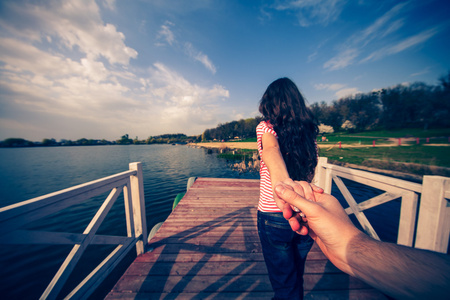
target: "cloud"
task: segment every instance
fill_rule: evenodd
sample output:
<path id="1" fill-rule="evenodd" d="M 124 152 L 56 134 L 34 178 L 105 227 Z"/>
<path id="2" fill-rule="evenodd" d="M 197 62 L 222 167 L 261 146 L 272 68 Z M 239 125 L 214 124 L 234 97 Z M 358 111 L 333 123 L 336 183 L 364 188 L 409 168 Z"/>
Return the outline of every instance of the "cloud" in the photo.
<path id="1" fill-rule="evenodd" d="M 378 50 L 373 52 L 365 58 L 360 61 L 362 62 L 373 61 L 381 59 L 387 56 L 395 54 L 404 51 L 409 48 L 425 42 L 432 37 L 438 33 L 437 27 L 427 30 L 420 33 L 400 41 L 395 44 L 384 47 Z"/>
<path id="2" fill-rule="evenodd" d="M 381 37 L 385 37 L 399 29 L 403 26 L 403 19 L 393 20 L 398 14 L 400 14 L 407 4 L 407 1 L 396 5 L 379 18 L 371 25 L 365 29 L 353 35 L 349 40 L 351 42 L 355 44 L 360 44 L 364 46 L 373 40 Z"/>
<path id="3" fill-rule="evenodd" d="M 344 68 L 354 63 L 355 59 L 359 56 L 359 51 L 355 48 L 350 48 L 341 52 L 336 56 L 331 59 L 324 64 L 324 68 L 327 69 L 332 70 L 336 70 Z"/>
<path id="4" fill-rule="evenodd" d="M 351 96 L 362 92 L 357 89 L 358 88 L 346 88 L 346 85 L 342 84 L 315 84 L 314 87 L 316 90 L 320 90 L 335 91 L 335 96 L 339 99 L 347 96 Z"/>
<path id="5" fill-rule="evenodd" d="M 164 46 L 165 42 L 176 49 L 182 48 L 182 49 L 187 56 L 199 62 L 213 74 L 217 73 L 216 72 L 216 68 L 215 66 L 206 54 L 196 49 L 191 42 L 184 42 L 181 47 L 179 42 L 175 39 L 175 35 L 171 28 L 176 25 L 169 21 L 165 21 L 158 33 L 157 38 L 159 40 L 164 40 L 164 43 L 159 42 L 155 45 L 160 46 Z"/>
<path id="6" fill-rule="evenodd" d="M 426 68 L 422 70 L 411 74 L 410 76 L 413 77 L 419 76 L 425 74 L 426 74 L 430 72 L 430 67 L 426 67 Z"/>
<path id="7" fill-rule="evenodd" d="M 302 27 L 307 27 L 318 24 L 325 26 L 335 21 L 339 16 L 341 12 L 343 7 L 347 1 L 341 0 L 288 0 L 286 1 L 279 1 L 275 4 L 274 8 L 277 10 L 286 11 L 292 11 L 297 16 L 299 23 Z"/>
<path id="8" fill-rule="evenodd" d="M 10 133 L 27 139 L 40 140 L 45 137 L 76 139 L 84 137 L 114 139 L 126 133 L 144 138 L 149 135 L 176 132 L 199 134 L 207 127 L 215 126 L 221 113 L 218 104 L 230 97 L 226 87 L 213 83 L 200 85 L 189 81 L 176 71 L 159 62 L 147 68 L 140 66 L 136 68 L 129 64 L 131 58 L 137 57 L 137 51 L 125 45 L 125 35 L 110 24 L 104 24 L 100 16 L 99 9 L 94 1 L 72 1 L 68 3 L 53 2 L 45 7 L 20 4 L 23 10 L 14 2 L 9 6 L 10 20 L 0 19 L 0 115 L 0 139 L 9 137 Z M 190 54 L 214 73 L 216 69 L 207 56 L 192 47 Z M 166 40 L 170 41 L 170 35 L 165 34 Z"/>
<path id="9" fill-rule="evenodd" d="M 103 57 L 107 59 L 109 63 L 128 65 L 130 58 L 136 58 L 138 54 L 136 50 L 126 46 L 124 42 L 125 37 L 122 32 L 118 32 L 115 26 L 111 24 L 104 24 L 100 17 L 99 8 L 94 1 L 73 0 L 69 2 L 53 1 L 46 1 L 44 5 L 40 6 L 21 3 L 9 3 L 11 14 L 9 22 L 1 21 L 0 26 L 12 34 L 26 39 L 31 41 L 42 42 L 42 38 L 50 40 L 55 44 L 68 50 L 76 50 L 82 53 L 96 58 Z"/>
<path id="10" fill-rule="evenodd" d="M 357 94 L 362 92 L 357 89 L 358 88 L 345 88 L 347 89 L 342 89 L 336 92 L 335 94 L 338 99 L 345 97 L 356 95 Z"/>
<path id="11" fill-rule="evenodd" d="M 439 28 L 432 28 L 408 37 L 400 37 L 399 30 L 405 26 L 406 19 L 403 16 L 411 2 L 403 2 L 394 6 L 380 17 L 374 21 L 371 25 L 364 29 L 356 32 L 343 42 L 338 49 L 337 54 L 324 63 L 323 68 L 330 70 L 337 70 L 345 68 L 356 63 L 363 63 L 378 60 L 388 56 L 402 52 L 416 45 L 422 44 L 439 32 Z"/>
<path id="12" fill-rule="evenodd" d="M 209 88 L 202 87 L 191 83 L 181 75 L 161 63 L 155 63 L 153 67 L 149 71 L 149 78 L 144 79 L 148 87 L 147 89 L 150 94 L 157 99 L 171 105 L 178 105 L 182 107 L 196 105 L 203 105 L 207 106 L 213 103 L 217 100 L 229 97 L 229 91 L 219 85 L 214 85 L 213 87 Z"/>
<path id="13" fill-rule="evenodd" d="M 115 2 L 117 1 L 113 0 L 103 0 L 102 5 L 112 11 L 116 11 L 116 7 Z"/>
<path id="14" fill-rule="evenodd" d="M 314 52 L 308 56 L 307 61 L 309 63 L 315 60 L 318 55 L 318 51 L 316 51 Z"/>
<path id="15" fill-rule="evenodd" d="M 158 39 L 162 39 L 170 45 L 172 46 L 173 45 L 175 41 L 175 37 L 173 31 L 172 33 L 171 27 L 175 25 L 171 22 L 167 21 L 164 21 L 166 22 L 162 25 L 157 37 Z M 161 45 L 163 44 L 158 44 Z"/>
<path id="16" fill-rule="evenodd" d="M 223 100 L 229 98 L 229 91 L 221 85 L 214 85 L 210 87 L 200 86 L 189 81 L 175 71 L 160 63 L 155 63 L 149 71 L 149 77 L 143 79 L 145 87 L 145 92 L 143 96 L 147 102 L 151 101 L 152 105 L 156 106 L 161 113 L 157 117 L 163 125 L 178 124 L 185 126 L 188 124 L 190 129 L 198 130 L 199 133 L 204 130 L 204 124 L 213 125 L 217 124 L 217 120 L 216 116 L 219 112 L 218 103 Z"/>
<path id="17" fill-rule="evenodd" d="M 329 90 L 333 91 L 341 89 L 345 87 L 345 85 L 341 84 L 316 84 L 314 86 L 316 90 Z"/>
<path id="18" fill-rule="evenodd" d="M 207 55 L 206 55 L 199 51 L 195 49 L 191 43 L 187 42 L 186 44 L 185 42 L 185 52 L 192 58 L 202 63 L 207 69 L 211 71 L 212 75 L 216 73 L 216 68 L 212 62 L 210 60 Z"/>

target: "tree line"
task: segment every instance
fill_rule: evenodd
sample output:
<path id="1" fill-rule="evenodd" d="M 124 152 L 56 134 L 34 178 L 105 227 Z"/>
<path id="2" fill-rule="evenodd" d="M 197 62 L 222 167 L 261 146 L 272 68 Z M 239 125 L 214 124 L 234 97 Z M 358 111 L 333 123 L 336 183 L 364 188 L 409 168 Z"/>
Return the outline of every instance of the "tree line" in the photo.
<path id="1" fill-rule="evenodd" d="M 238 121 L 234 121 L 222 124 L 220 124 L 215 128 L 207 129 L 203 132 L 201 140 L 203 141 L 216 140 L 223 140 L 244 139 L 249 138 L 256 137 L 256 127 L 262 119 L 261 117 L 242 119 Z"/>
<path id="2" fill-rule="evenodd" d="M 342 98 L 329 104 L 324 102 L 318 103 L 314 103 L 310 108 L 320 123 L 330 126 L 336 131 L 346 130 L 350 128 L 356 131 L 363 131 L 377 129 L 422 128 L 424 129 L 433 128 L 445 128 L 450 127 L 450 71 L 448 75 L 444 76 L 439 79 L 440 83 L 434 86 L 419 82 L 407 85 L 400 84 L 393 87 L 383 89 L 364 94 L 358 94 L 354 96 Z M 343 125 L 347 122 L 347 126 Z"/>
<path id="3" fill-rule="evenodd" d="M 50 139 L 46 138 L 39 142 L 35 142 L 20 138 L 10 138 L 0 141 L 0 147 L 36 147 L 59 146 L 84 146 L 107 145 L 119 145 L 142 144 L 183 144 L 200 141 L 200 136 L 187 136 L 184 134 L 166 134 L 155 136 L 151 136 L 144 140 L 139 140 L 137 136 L 132 140 L 127 133 L 120 138 L 114 141 L 91 139 L 82 138 L 75 141 L 62 139 L 59 142 L 52 138 Z"/>
<path id="4" fill-rule="evenodd" d="M 334 100 L 330 103 L 322 102 L 313 104 L 309 106 L 316 118 L 321 132 L 349 131 L 388 130 L 404 128 L 450 128 L 450 71 L 447 75 L 440 77 L 438 85 L 430 85 L 420 82 L 409 84 L 401 84 L 368 93 L 363 93 Z M 261 121 L 261 117 L 220 124 L 215 128 L 205 130 L 202 136 L 202 141 L 211 140 L 218 140 L 243 139 L 256 137 L 255 131 L 257 124 Z"/>
<path id="5" fill-rule="evenodd" d="M 135 139 L 130 139 L 128 133 L 121 137 L 121 139 L 117 140 L 117 144 L 123 145 L 134 144 L 185 144 L 193 142 L 200 142 L 200 136 L 187 136 L 181 133 L 175 134 L 166 134 L 155 136 L 151 136 L 144 140 L 139 140 L 137 136 Z"/>

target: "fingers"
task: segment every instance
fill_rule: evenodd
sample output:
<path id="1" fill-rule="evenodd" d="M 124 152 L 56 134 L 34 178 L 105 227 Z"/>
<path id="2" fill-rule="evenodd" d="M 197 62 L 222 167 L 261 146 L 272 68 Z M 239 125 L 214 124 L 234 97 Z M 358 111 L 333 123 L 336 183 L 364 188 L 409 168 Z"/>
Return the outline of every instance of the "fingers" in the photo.
<path id="1" fill-rule="evenodd" d="M 283 184 L 278 184 L 275 188 L 275 192 L 276 192 L 279 198 L 297 207 L 301 210 L 308 216 L 308 212 L 307 211 L 311 204 L 310 202 L 300 195 L 293 190 L 288 188 Z"/>
<path id="2" fill-rule="evenodd" d="M 285 208 L 284 207 L 286 204 L 286 202 L 278 197 L 276 193 L 274 191 L 273 197 L 274 195 L 274 200 L 276 204 L 281 211 L 284 211 Z M 292 189 L 294 188 L 290 185 L 287 185 L 286 188 L 294 190 Z M 294 182 L 291 179 L 292 183 Z"/>
<path id="3" fill-rule="evenodd" d="M 315 201 L 314 190 L 314 188 L 318 188 L 315 186 L 313 187 L 311 184 L 305 181 L 297 181 L 296 184 L 297 184 L 295 188 L 294 186 L 294 191 L 304 198 L 311 201 Z"/>
<path id="4" fill-rule="evenodd" d="M 290 204 L 285 202 L 284 201 L 284 206 L 282 208 L 283 217 L 287 220 L 294 216 L 294 213 L 292 208 Z"/>
<path id="5" fill-rule="evenodd" d="M 306 199 L 314 201 L 315 199 L 314 193 L 318 193 L 320 194 L 325 193 L 323 189 L 313 184 L 309 183 L 305 181 L 294 181 L 290 178 L 282 182 L 287 185 L 287 188 L 294 189 L 295 192 Z"/>
<path id="6" fill-rule="evenodd" d="M 323 188 L 317 186 L 313 184 L 310 184 L 311 187 L 314 192 L 322 194 L 323 192 L 324 194 L 324 189 L 321 189 Z"/>
<path id="7" fill-rule="evenodd" d="M 298 234 L 303 235 L 307 235 L 309 231 L 308 227 L 303 224 L 305 223 L 300 222 L 298 218 L 297 217 L 293 217 L 288 220 L 292 230 Z"/>
<path id="8" fill-rule="evenodd" d="M 296 232 L 300 230 L 301 228 L 300 222 L 294 217 L 292 219 L 291 217 L 288 221 L 290 225 L 292 230 Z"/>

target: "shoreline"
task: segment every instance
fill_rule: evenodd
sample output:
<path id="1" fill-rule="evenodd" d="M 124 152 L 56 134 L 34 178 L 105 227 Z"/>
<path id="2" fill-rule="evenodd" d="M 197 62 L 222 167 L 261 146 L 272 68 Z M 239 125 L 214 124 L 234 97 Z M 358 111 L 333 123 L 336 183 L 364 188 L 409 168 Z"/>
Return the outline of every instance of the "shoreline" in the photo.
<path id="1" fill-rule="evenodd" d="M 242 149 L 257 150 L 257 143 L 255 142 L 202 142 L 200 143 L 188 143 L 188 146 L 193 147 L 201 148 L 218 149 L 226 149 L 224 148 L 233 149 Z"/>

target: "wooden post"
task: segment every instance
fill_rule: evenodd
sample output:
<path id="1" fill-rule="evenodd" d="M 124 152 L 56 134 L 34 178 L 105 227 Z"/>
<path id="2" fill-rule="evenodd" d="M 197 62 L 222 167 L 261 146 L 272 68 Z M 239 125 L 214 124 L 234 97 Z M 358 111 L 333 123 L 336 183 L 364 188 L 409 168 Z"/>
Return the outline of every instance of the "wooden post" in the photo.
<path id="1" fill-rule="evenodd" d="M 134 233 L 136 237 L 142 234 L 142 239 L 136 243 L 136 247 L 137 255 L 143 254 L 145 247 L 147 244 L 147 231 L 146 218 L 145 203 L 143 183 L 143 179 L 142 164 L 138 162 L 134 162 L 129 164 L 130 170 L 136 170 L 137 174 L 133 176 L 130 176 L 131 195 L 132 201 L 132 209 L 134 224 Z"/>
<path id="2" fill-rule="evenodd" d="M 412 191 L 403 194 L 401 204 L 401 209 L 400 216 L 398 233 L 397 244 L 413 247 L 414 234 L 415 230 L 416 220 L 418 201 L 418 194 Z"/>
<path id="3" fill-rule="evenodd" d="M 439 176 L 424 176 L 423 180 L 417 228 L 415 247 L 439 252 L 443 253 L 447 253 L 447 249 L 449 240 L 450 228 L 450 206 L 448 206 L 449 201 L 447 199 L 450 195 L 450 178 Z"/>

